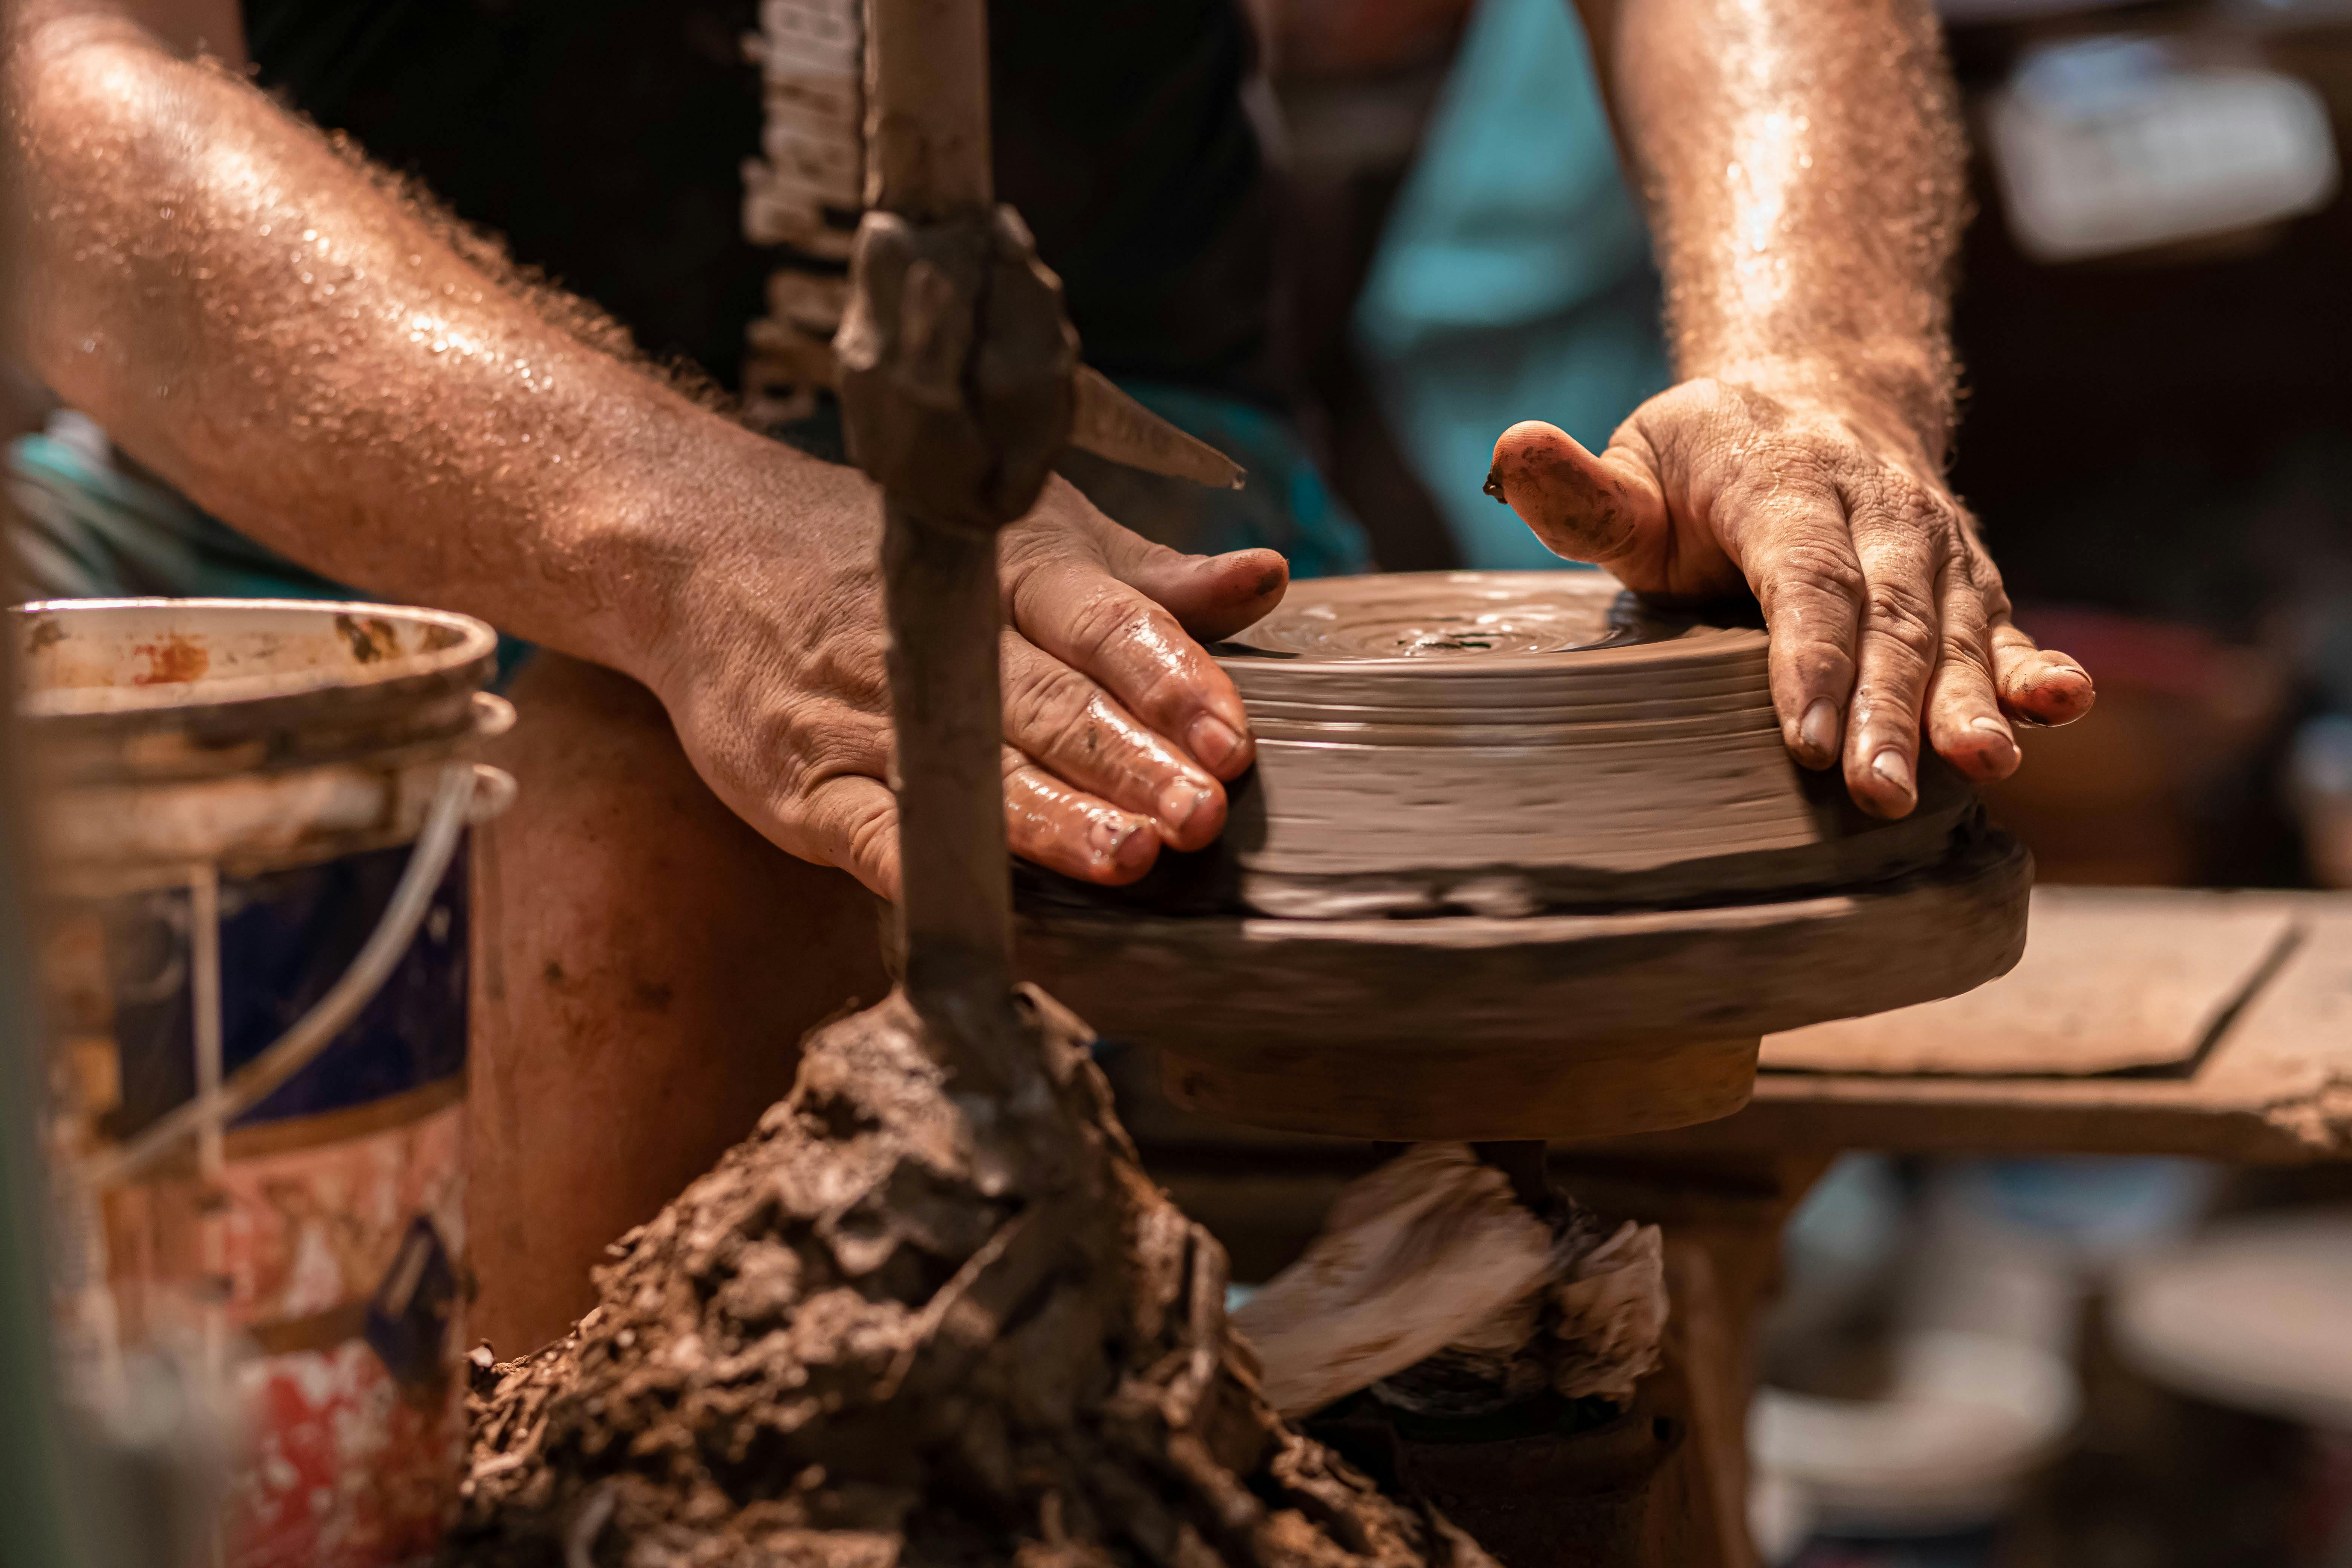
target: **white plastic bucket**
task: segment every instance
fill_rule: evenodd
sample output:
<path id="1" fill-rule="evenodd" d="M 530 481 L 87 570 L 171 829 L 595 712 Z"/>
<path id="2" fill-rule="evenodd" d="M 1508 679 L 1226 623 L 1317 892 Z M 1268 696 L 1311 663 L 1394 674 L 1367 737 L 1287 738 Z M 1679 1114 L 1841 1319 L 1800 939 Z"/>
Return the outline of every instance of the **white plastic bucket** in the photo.
<path id="1" fill-rule="evenodd" d="M 511 799 L 512 781 L 472 761 L 477 741 L 511 722 L 511 708 L 481 689 L 494 670 L 495 634 L 466 616 L 373 605 L 224 600 L 123 600 L 37 603 L 12 616 L 35 770 L 37 844 L 47 905 L 40 967 L 53 1043 L 48 1140 L 61 1208 L 60 1328 L 74 1386 L 94 1406 L 128 1398 L 141 1358 L 172 1356 L 214 1393 L 237 1428 L 217 1552 L 228 1568 L 375 1568 L 429 1557 L 453 1510 L 463 1447 L 464 1108 L 467 934 L 466 828 Z"/>

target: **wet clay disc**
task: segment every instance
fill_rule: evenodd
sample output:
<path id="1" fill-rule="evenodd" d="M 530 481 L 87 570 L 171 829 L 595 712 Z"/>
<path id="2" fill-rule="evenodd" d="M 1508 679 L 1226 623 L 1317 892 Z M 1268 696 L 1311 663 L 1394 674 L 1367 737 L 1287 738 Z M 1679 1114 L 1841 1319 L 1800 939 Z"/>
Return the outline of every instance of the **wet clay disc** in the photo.
<path id="1" fill-rule="evenodd" d="M 1952 994 L 2008 970 L 2022 946 L 2030 859 L 1990 828 L 1958 775 L 1928 758 L 1918 808 L 1897 823 L 1853 808 L 1837 773 L 1813 774 L 1790 760 L 1769 700 L 1760 626 L 1646 610 L 1601 573 L 1402 574 L 1301 584 L 1273 616 L 1214 651 L 1246 700 L 1259 745 L 1255 769 L 1234 787 L 1227 833 L 1202 855 L 1169 856 L 1136 888 L 1108 891 L 1022 869 L 1019 931 L 1024 969 L 1108 1035 L 1160 1047 L 1169 1089 L 1181 1103 L 1258 1125 L 1379 1138 L 1575 1136 L 1668 1127 L 1726 1114 L 1746 1102 L 1760 1034 Z"/>
<path id="2" fill-rule="evenodd" d="M 1257 767 L 1237 790 L 1218 858 L 1242 907 L 1299 917 L 1650 907 L 1877 880 L 1934 863 L 1974 801 L 1956 774 L 1931 762 L 1918 808 L 1899 823 L 1880 822 L 1853 807 L 1838 776 L 1802 770 L 1787 754 L 1766 683 L 1767 637 L 1759 626 L 1650 612 L 1598 571 L 1403 574 L 1302 583 L 1275 614 L 1215 651 L 1245 700 L 1258 741 Z"/>
<path id="3" fill-rule="evenodd" d="M 1922 758 L 1918 805 L 1901 822 L 1877 821 L 1854 807 L 1839 775 L 1804 771 L 1787 755 L 1766 686 L 1766 638 L 1759 627 L 1651 612 L 1598 572 L 1417 574 L 1309 582 L 1269 619 L 1213 650 L 1246 700 L 1258 743 L 1256 766 L 1231 786 L 1228 826 L 1214 846 L 1195 855 L 1165 854 L 1142 883 L 1112 892 L 1024 868 L 1024 901 L 1189 913 L 1221 909 L 1304 918 L 1623 910 L 1796 892 L 1881 879 L 1934 863 L 1977 807 L 1970 791 L 1938 758 Z"/>

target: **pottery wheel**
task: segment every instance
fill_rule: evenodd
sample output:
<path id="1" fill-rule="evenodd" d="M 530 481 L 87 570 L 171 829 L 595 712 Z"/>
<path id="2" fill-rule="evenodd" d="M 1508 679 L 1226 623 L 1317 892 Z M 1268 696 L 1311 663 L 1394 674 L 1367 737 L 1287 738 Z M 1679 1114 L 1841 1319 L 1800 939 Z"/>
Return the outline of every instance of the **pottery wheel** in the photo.
<path id="1" fill-rule="evenodd" d="M 1837 774 L 1801 770 L 1786 753 L 1766 685 L 1767 640 L 1759 626 L 1650 611 L 1599 572 L 1401 574 L 1303 583 L 1268 619 L 1214 651 L 1247 702 L 1259 749 L 1219 845 L 1194 856 L 1168 855 L 1142 884 L 1106 892 L 1024 868 L 1020 890 L 1023 955 L 1031 972 L 1107 1035 L 1161 1047 L 1171 1093 L 1199 1109 L 1264 1125 L 1384 1138 L 1568 1136 L 1675 1126 L 1730 1112 L 1748 1098 L 1760 1034 L 1952 994 L 2007 970 L 2021 949 L 2030 862 L 1993 829 L 1958 775 L 1928 758 L 1918 807 L 1902 822 L 1879 822 L 1853 806 Z"/>

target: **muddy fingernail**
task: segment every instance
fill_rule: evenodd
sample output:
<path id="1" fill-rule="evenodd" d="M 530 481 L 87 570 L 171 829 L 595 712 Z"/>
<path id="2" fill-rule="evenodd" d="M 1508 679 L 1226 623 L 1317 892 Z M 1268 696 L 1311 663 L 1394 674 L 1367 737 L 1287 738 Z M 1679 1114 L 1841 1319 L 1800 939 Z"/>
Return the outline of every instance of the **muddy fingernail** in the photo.
<path id="1" fill-rule="evenodd" d="M 1806 710 L 1800 725 L 1799 738 L 1807 758 L 1823 765 L 1835 755 L 1838 740 L 1839 722 L 1836 706 L 1826 699 L 1817 700 Z"/>
<path id="2" fill-rule="evenodd" d="M 1172 837 L 1181 837 L 1186 826 L 1210 799 L 1210 794 L 1194 784 L 1181 780 L 1165 787 L 1158 796 L 1155 815 Z"/>
<path id="3" fill-rule="evenodd" d="M 1212 770 L 1221 767 L 1234 756 L 1242 745 L 1242 737 L 1232 726 L 1213 715 L 1203 714 L 1194 720 L 1187 731 L 1187 746 L 1196 760 Z"/>
<path id="4" fill-rule="evenodd" d="M 1871 771 L 1888 784 L 1908 796 L 1915 788 L 1913 771 L 1909 760 L 1896 749 L 1888 748 L 1877 752 L 1871 763 Z"/>
<path id="5" fill-rule="evenodd" d="M 1910 758 L 1890 746 L 1870 760 L 1870 770 L 1906 795 L 1916 788 L 1910 769 Z"/>
<path id="6" fill-rule="evenodd" d="M 1088 832 L 1089 846 L 1097 860 L 1129 870 L 1148 859 L 1158 841 L 1143 823 L 1129 818 L 1106 815 L 1096 818 Z"/>

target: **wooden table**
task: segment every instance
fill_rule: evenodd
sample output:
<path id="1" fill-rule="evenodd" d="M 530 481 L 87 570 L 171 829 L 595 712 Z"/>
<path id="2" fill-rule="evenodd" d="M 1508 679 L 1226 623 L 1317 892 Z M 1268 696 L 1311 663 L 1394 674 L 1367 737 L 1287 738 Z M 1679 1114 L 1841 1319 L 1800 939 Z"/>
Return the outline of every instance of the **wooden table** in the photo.
<path id="1" fill-rule="evenodd" d="M 1643 1562 L 1746 1568 L 1744 1415 L 1752 1380 L 1753 1322 L 1775 1284 L 1780 1225 L 1836 1153 L 1850 1149 L 2015 1154 L 2083 1152 L 2188 1155 L 2251 1164 L 2352 1158 L 2352 894 L 2039 889 L 2025 957 L 2013 974 L 1963 997 L 1767 1038 L 1754 1102 L 1729 1119 L 1669 1132 L 1554 1146 L 1554 1172 L 1594 1208 L 1659 1221 L 1666 1229 L 1675 1310 L 1662 1396 L 1689 1426 L 1689 1440 L 1661 1489 L 1658 1530 Z M 1366 1145 L 1217 1124 L 1174 1109 L 1152 1090 L 1150 1052 L 1131 1052 L 1112 1064 L 1129 1124 L 1153 1171 L 1181 1204 L 1227 1242 L 1238 1279 L 1264 1278 L 1304 1246 L 1339 1188 L 1374 1162 Z"/>
<path id="2" fill-rule="evenodd" d="M 2016 973 L 1963 998 L 1767 1038 L 1755 1100 L 1744 1112 L 1706 1126 L 1626 1142 L 1629 1146 L 1697 1152 L 1875 1149 L 1998 1152 L 2163 1153 L 2258 1163 L 2352 1157 L 2352 893 L 2047 889 L 2037 890 L 2026 956 Z M 1969 1039 L 2035 1030 L 2047 1056 L 2032 1070 L 1971 1071 Z M 2056 1009 L 2068 1009 L 2070 1028 L 2047 1026 Z"/>

